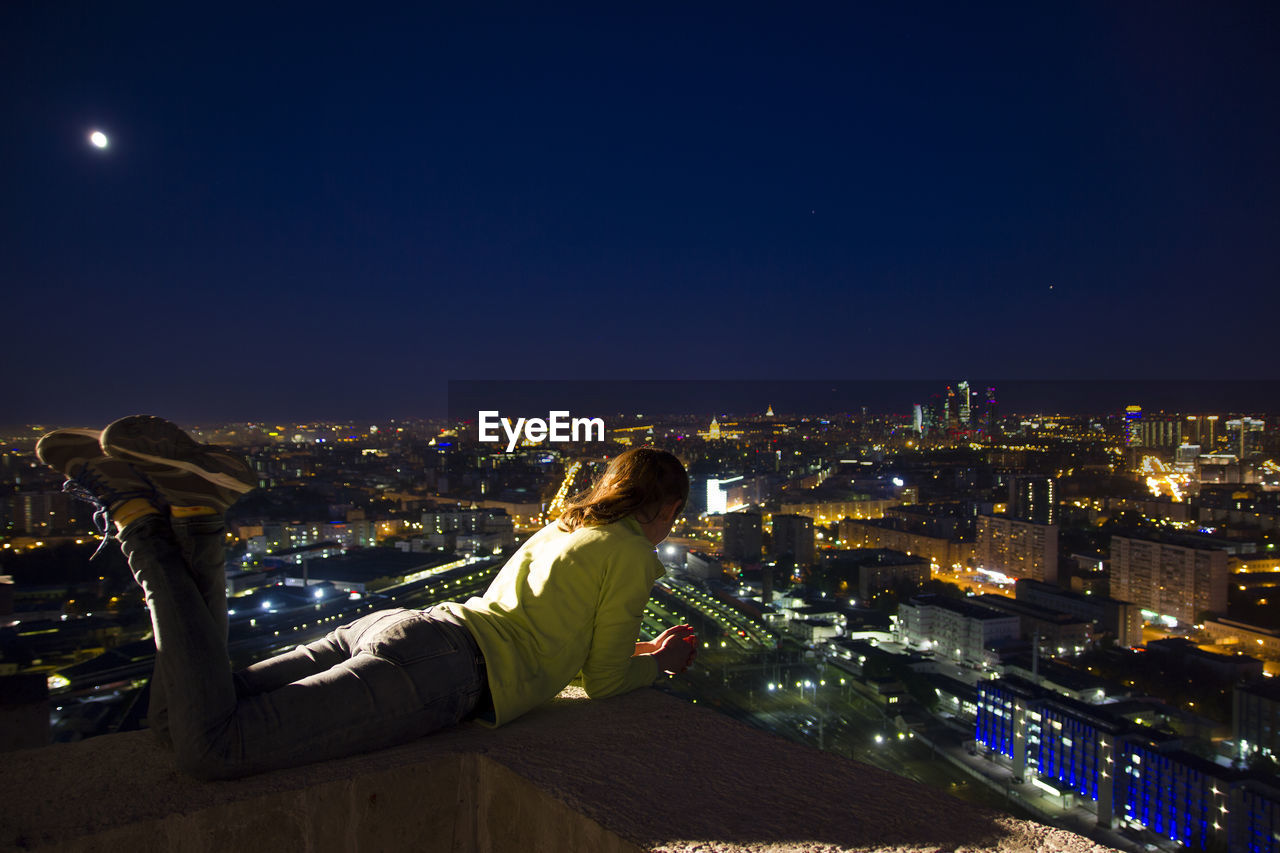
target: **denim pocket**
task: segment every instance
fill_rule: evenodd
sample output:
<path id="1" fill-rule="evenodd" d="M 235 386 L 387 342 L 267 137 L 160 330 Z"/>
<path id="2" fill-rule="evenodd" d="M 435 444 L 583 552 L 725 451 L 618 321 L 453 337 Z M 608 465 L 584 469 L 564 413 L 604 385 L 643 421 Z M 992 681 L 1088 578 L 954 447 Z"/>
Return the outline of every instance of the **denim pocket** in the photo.
<path id="1" fill-rule="evenodd" d="M 454 632 L 454 626 L 431 619 L 429 615 L 416 611 L 406 611 L 400 618 L 388 620 L 386 624 L 378 626 L 377 632 L 367 640 L 363 650 L 401 666 L 407 666 L 426 660 L 456 653 L 460 650 Z"/>

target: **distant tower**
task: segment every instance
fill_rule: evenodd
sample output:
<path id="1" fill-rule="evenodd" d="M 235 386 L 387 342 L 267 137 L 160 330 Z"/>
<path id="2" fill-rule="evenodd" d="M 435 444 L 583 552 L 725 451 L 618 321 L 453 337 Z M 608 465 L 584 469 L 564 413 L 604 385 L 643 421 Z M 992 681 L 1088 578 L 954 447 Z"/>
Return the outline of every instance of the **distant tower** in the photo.
<path id="1" fill-rule="evenodd" d="M 1056 496 L 1056 483 L 1054 478 L 1040 474 L 1016 474 L 1010 476 L 1008 490 L 1008 513 L 1015 518 L 1032 521 L 1043 524 L 1055 524 L 1058 520 L 1058 510 Z"/>
<path id="2" fill-rule="evenodd" d="M 720 427 L 715 416 L 713 414 L 713 418 L 710 424 L 708 432 L 708 437 L 711 439 L 720 439 Z"/>
<path id="3" fill-rule="evenodd" d="M 775 416 L 772 408 L 771 403 L 767 405 L 767 410 L 765 416 L 771 418 Z"/>
<path id="4" fill-rule="evenodd" d="M 918 404 L 914 404 L 913 421 L 913 429 L 918 435 L 923 433 L 923 409 L 922 405 L 917 403 Z"/>
<path id="5" fill-rule="evenodd" d="M 986 390 L 986 425 L 988 436 L 995 436 L 997 431 L 998 409 L 995 386 L 988 386 Z"/>
<path id="6" fill-rule="evenodd" d="M 952 422 L 953 413 L 955 409 L 955 391 L 951 386 L 947 386 L 944 401 L 941 421 L 944 428 L 951 426 Z"/>
<path id="7" fill-rule="evenodd" d="M 958 406 L 958 413 L 959 421 L 962 427 L 966 427 L 970 424 L 971 408 L 970 390 L 968 380 L 962 380 L 957 384 Z"/>
<path id="8" fill-rule="evenodd" d="M 1142 410 L 1140 406 L 1136 405 L 1131 405 L 1126 408 L 1124 418 L 1125 442 L 1127 446 L 1137 446 L 1140 442 L 1140 428 L 1142 417 Z"/>

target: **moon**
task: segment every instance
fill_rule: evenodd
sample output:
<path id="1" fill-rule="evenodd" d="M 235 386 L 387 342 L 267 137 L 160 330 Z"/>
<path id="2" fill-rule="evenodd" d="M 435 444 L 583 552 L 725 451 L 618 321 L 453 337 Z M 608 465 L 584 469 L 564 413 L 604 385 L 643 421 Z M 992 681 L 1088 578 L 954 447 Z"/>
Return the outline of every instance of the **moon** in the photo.
<path id="1" fill-rule="evenodd" d="M 94 130 L 89 135 L 89 140 L 92 145 L 100 149 L 104 149 L 108 147 L 109 141 L 105 133 L 99 130 Z"/>

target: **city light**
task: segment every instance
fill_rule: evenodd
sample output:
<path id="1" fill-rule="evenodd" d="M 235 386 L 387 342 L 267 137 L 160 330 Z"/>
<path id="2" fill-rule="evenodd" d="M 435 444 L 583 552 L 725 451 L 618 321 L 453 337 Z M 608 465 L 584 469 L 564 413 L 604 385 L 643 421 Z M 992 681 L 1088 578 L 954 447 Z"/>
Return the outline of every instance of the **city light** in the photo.
<path id="1" fill-rule="evenodd" d="M 1156 558 L 1138 573 L 1120 552 L 1130 524 L 1151 537 L 1134 543 L 1214 538 L 1238 549 L 1222 565 L 1220 590 L 1266 608 L 1270 597 L 1261 586 L 1276 569 L 1271 529 L 1248 527 L 1265 491 L 1253 473 L 1247 483 L 1202 484 L 1148 448 L 1116 454 L 1121 415 L 1114 413 L 1098 439 L 1089 420 L 1031 418 L 1014 443 L 974 443 L 969 436 L 913 434 L 909 454 L 898 423 L 845 429 L 834 419 L 822 426 L 841 460 L 800 434 L 817 422 L 758 425 L 744 418 L 714 444 L 688 437 L 703 467 L 690 486 L 695 506 L 710 479 L 726 505 L 751 504 L 761 521 L 753 526 L 690 512 L 671 541 L 656 548 L 666 564 L 688 554 L 689 571 L 668 567 L 643 607 L 638 640 L 645 643 L 676 624 L 695 624 L 704 654 L 673 692 L 785 734 L 892 769 L 910 765 L 932 749 L 939 777 L 958 761 L 987 777 L 998 796 L 1013 773 L 1019 792 L 1052 816 L 1069 793 L 1079 816 L 1089 810 L 1100 778 L 1119 791 L 1133 779 L 1163 791 L 1178 756 L 1135 746 L 1178 707 L 1220 726 L 1236 697 L 1206 677 L 1166 697 L 1145 671 L 1156 671 L 1156 654 L 1129 650 L 1161 637 L 1187 637 L 1192 648 L 1222 657 L 1215 665 L 1273 676 L 1280 642 L 1194 600 L 1193 559 Z M 282 425 L 274 445 L 255 433 L 257 464 L 279 483 L 332 489 L 344 503 L 319 505 L 314 520 L 235 519 L 228 535 L 228 595 L 259 602 L 229 609 L 234 640 L 272 651 L 308 642 L 370 611 L 482 596 L 488 582 L 539 523 L 585 487 L 600 460 L 539 453 L 496 460 L 458 441 L 444 447 L 403 435 L 404 452 L 390 440 L 399 430 L 335 430 L 335 447 L 317 443 L 313 431 Z M 90 638 L 89 622 L 140 609 L 136 594 L 117 607 L 114 569 L 71 591 L 62 613 L 47 614 L 57 630 Z M 1053 502 L 1060 539 L 1018 549 L 1050 523 L 1022 517 L 1014 486 L 1018 477 L 1074 480 Z M 7 560 L 37 560 L 68 543 L 90 541 L 86 530 L 49 518 L 40 505 L 39 524 L 3 543 Z M 782 515 L 807 516 L 814 526 L 800 528 L 808 558 L 781 550 Z M 1244 740 L 1200 742 L 1184 734 L 1205 755 L 1250 760 Z M 82 679 L 48 674 L 80 652 L 71 651 L 44 670 L 50 688 L 78 697 Z M 969 752 L 928 736 L 946 728 L 967 737 Z M 505 524 L 503 537 L 482 539 L 489 509 Z M 338 570 L 361 556 L 384 561 L 365 573 Z M 878 554 L 879 563 L 836 569 L 854 555 Z M 1153 595 L 1140 596 L 1134 576 L 1159 578 Z M 1121 498 L 1107 493 L 1112 473 L 1126 480 Z M 139 632 L 110 638 L 118 648 L 147 638 Z M 1056 575 L 1033 560 L 1050 552 L 1059 562 Z M 913 575 L 893 575 L 889 569 L 909 557 Z M 1140 494 L 1144 480 L 1158 489 L 1159 501 Z M 346 469 L 325 473 L 343 450 Z M 1234 796 L 1227 778 L 1213 795 Z M 1210 492 L 1227 508 L 1204 507 Z M 95 656 L 108 644 L 93 636 Z M 1107 681 L 1129 689 L 1105 692 Z"/>

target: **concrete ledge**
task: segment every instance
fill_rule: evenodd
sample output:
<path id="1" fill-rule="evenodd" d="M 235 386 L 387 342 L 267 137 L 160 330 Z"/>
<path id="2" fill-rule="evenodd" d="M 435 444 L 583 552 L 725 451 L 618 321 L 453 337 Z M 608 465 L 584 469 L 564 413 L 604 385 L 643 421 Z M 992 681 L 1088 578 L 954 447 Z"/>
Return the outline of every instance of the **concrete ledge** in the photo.
<path id="1" fill-rule="evenodd" d="M 876 769 L 806 748 L 648 689 L 596 703 L 570 688 L 554 702 L 499 730 L 466 725 L 382 752 L 228 782 L 202 783 L 180 775 L 148 733 L 140 732 L 0 755 L 0 848 L 8 850 L 143 851 L 308 850 L 570 851 L 704 853 L 723 851 L 1099 851 L 1107 849 L 1071 833 L 993 813 Z"/>

